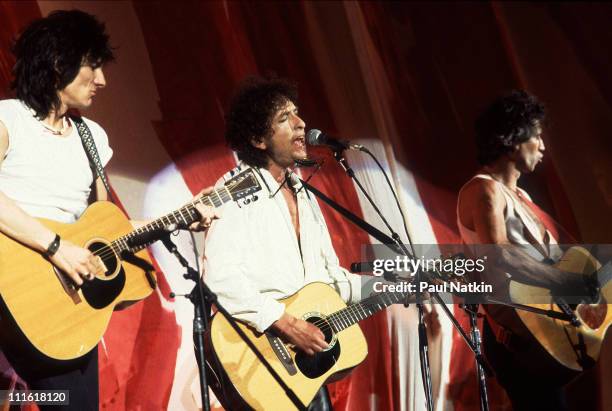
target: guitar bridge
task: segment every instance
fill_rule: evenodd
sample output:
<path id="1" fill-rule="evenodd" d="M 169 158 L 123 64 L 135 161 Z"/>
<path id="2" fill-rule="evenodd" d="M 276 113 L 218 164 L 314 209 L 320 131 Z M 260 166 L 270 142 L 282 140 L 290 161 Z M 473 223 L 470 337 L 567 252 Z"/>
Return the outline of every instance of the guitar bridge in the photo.
<path id="1" fill-rule="evenodd" d="M 78 288 L 74 284 L 71 279 L 68 278 L 64 273 L 60 271 L 57 267 L 53 266 L 54 273 L 55 273 L 66 294 L 70 297 L 75 304 L 78 304 L 82 302 L 81 298 L 78 293 Z"/>
<path id="2" fill-rule="evenodd" d="M 293 360 L 289 352 L 280 338 L 268 332 L 265 333 L 268 340 L 276 355 L 283 365 L 290 376 L 297 374 L 297 369 Z"/>

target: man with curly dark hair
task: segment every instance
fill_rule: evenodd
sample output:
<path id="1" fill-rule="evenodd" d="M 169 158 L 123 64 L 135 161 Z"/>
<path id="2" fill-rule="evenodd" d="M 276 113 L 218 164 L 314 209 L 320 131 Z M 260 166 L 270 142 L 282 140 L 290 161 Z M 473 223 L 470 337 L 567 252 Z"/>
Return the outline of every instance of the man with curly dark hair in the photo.
<path id="1" fill-rule="evenodd" d="M 457 209 L 457 221 L 463 242 L 470 245 L 485 244 L 499 245 L 505 270 L 499 271 L 490 268 L 485 279 L 499 288 L 496 292 L 507 293 L 508 280 L 550 289 L 558 295 L 577 295 L 590 296 L 595 290 L 579 275 L 563 272 L 549 265 L 560 257 L 560 249 L 554 245 L 560 240 L 557 227 L 551 226 L 552 218 L 535 205 L 527 193 L 516 185 L 520 176 L 534 171 L 544 157 L 545 145 L 542 135 L 545 116 L 544 106 L 537 98 L 523 91 L 515 91 L 494 101 L 480 116 L 475 124 L 478 159 L 483 168 L 460 190 Z M 566 407 L 561 388 L 575 374 L 560 365 L 547 353 L 522 324 L 515 311 L 499 305 L 488 305 L 483 337 L 485 355 L 495 370 L 497 378 L 508 394 L 515 410 L 562 410 Z"/>
<path id="2" fill-rule="evenodd" d="M 236 153 L 239 159 L 250 166 L 264 168 L 268 167 L 268 158 L 266 150 L 254 143 L 261 143 L 271 132 L 273 126 L 272 121 L 275 113 L 289 102 L 296 102 L 298 97 L 297 89 L 295 85 L 284 79 L 274 79 L 267 82 L 255 77 L 245 79 L 233 99 L 226 121 L 226 130 L 225 135 L 227 143 Z M 306 153 L 298 153 L 296 158 L 306 158 Z M 303 142 L 303 135 L 296 140 Z"/>
<path id="3" fill-rule="evenodd" d="M 91 15 L 77 10 L 55 12 L 30 24 L 17 39 L 13 50 L 16 58 L 13 87 L 18 98 L 0 101 L 0 232 L 40 253 L 79 287 L 104 272 L 97 259 L 89 250 L 76 245 L 61 237 L 35 218 L 41 218 L 66 223 L 73 223 L 86 209 L 92 188 L 97 199 L 106 200 L 108 194 L 99 177 L 94 180 L 94 174 L 78 132 L 69 115 L 71 109 L 85 110 L 90 107 L 96 94 L 107 85 L 102 66 L 114 58 L 104 24 Z M 8 346 L 3 348 L 7 359 L 32 390 L 69 390 L 68 406 L 55 406 L 39 405 L 40 409 L 98 410 L 98 354 L 97 347 L 78 360 L 65 365 L 45 367 L 22 352 Z M 83 116 L 82 120 L 90 130 L 102 165 L 106 165 L 113 153 L 104 130 L 95 122 Z M 198 205 L 204 228 L 212 219 L 215 213 Z M 3 336 L 7 336 L 10 330 L 2 329 Z M 1 275 L 19 275 L 16 273 L 2 273 Z"/>
<path id="4" fill-rule="evenodd" d="M 94 17 L 78 10 L 55 12 L 30 24 L 20 35 L 13 48 L 16 60 L 13 70 L 14 80 L 12 86 L 18 99 L 0 101 L 0 232 L 12 237 L 44 255 L 78 285 L 93 278 L 98 269 L 96 260 L 90 251 L 63 239 L 59 240 L 56 234 L 33 217 L 45 218 L 66 223 L 74 222 L 86 208 L 91 186 L 104 187 L 100 184 L 92 184 L 94 177 L 80 139 L 68 114 L 68 109 L 86 109 L 91 105 L 96 93 L 106 85 L 103 69 L 104 63 L 114 60 L 104 25 Z M 40 390 L 69 389 L 70 403 L 67 409 L 98 410 L 98 381 L 97 350 L 92 350 L 77 367 L 41 374 L 28 358 L 18 357 L 6 350 L 6 356 L 18 373 L 28 384 L 30 388 Z M 96 122 L 83 118 L 90 129 L 103 166 L 110 160 L 112 153 L 106 133 Z M 103 188 L 97 191 L 98 199 L 106 199 L 107 192 Z"/>
<path id="5" fill-rule="evenodd" d="M 304 189 L 292 171 L 296 162 L 307 157 L 305 141 L 305 124 L 298 112 L 296 87 L 287 81 L 278 79 L 251 78 L 243 82 L 231 103 L 226 119 L 226 139 L 242 162 L 237 169 L 227 174 L 220 183 L 239 171 L 250 167 L 254 170 L 264 189 L 256 201 L 241 206 L 227 203 L 222 209 L 223 219 L 214 222 L 206 238 L 204 268 L 206 282 L 218 295 L 220 302 L 237 318 L 248 323 L 258 331 L 273 330 L 282 338 L 307 354 L 318 353 L 327 347 L 324 335 L 318 327 L 286 312 L 283 304 L 277 301 L 293 294 L 309 283 L 324 282 L 334 288 L 345 301 L 357 302 L 360 298 L 360 276 L 348 272 L 340 266 L 324 219 L 316 199 Z M 328 409 L 329 402 L 323 389 L 317 398 L 317 409 Z"/>

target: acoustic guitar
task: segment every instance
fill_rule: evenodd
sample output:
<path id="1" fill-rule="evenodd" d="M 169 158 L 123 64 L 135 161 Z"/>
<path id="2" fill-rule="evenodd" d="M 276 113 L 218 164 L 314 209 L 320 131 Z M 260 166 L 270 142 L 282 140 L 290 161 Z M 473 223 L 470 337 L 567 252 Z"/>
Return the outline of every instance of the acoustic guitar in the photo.
<path id="1" fill-rule="evenodd" d="M 369 317 L 392 304 L 405 302 L 406 293 L 378 293 L 348 307 L 333 288 L 323 283 L 311 283 L 299 290 L 296 294 L 281 300 L 287 313 L 316 325 L 323 333 L 329 348 L 312 356 L 296 351 L 271 332 L 259 333 L 242 322 L 238 324 L 288 386 L 292 389 L 303 404 L 308 405 L 320 388 L 327 382 L 341 378 L 367 357 L 367 342 L 357 322 Z M 216 314 L 211 321 L 208 343 L 208 361 L 211 386 L 226 409 L 286 410 L 295 409 L 295 405 L 287 398 L 286 394 L 231 326 L 223 315 Z"/>
<path id="2" fill-rule="evenodd" d="M 594 304 L 583 303 L 570 305 L 558 300 L 547 289 L 510 281 L 510 297 L 512 301 L 525 304 L 529 306 L 541 309 L 567 313 L 574 318 L 573 322 L 560 320 L 522 310 L 516 310 L 519 317 L 528 330 L 555 360 L 567 368 L 577 371 L 582 371 L 587 363 L 593 364 L 598 359 L 604 337 L 612 319 L 612 307 L 609 303 L 612 299 L 612 285 L 609 281 L 612 277 L 612 264 L 607 264 L 604 268 L 584 247 L 570 247 L 555 266 L 559 269 L 568 272 L 591 275 L 597 271 L 601 288 L 599 301 Z"/>
<path id="3" fill-rule="evenodd" d="M 79 359 L 94 348 L 103 336 L 115 307 L 122 302 L 140 301 L 152 293 L 157 284 L 150 258 L 144 248 L 159 237 L 153 234 L 170 226 L 185 227 L 200 218 L 195 207 L 196 203 L 217 207 L 229 201 L 250 201 L 261 187 L 253 171 L 249 169 L 228 181 L 225 186 L 135 230 L 121 210 L 110 202 L 98 202 L 90 205 L 76 223 L 66 224 L 40 219 L 42 223 L 65 239 L 89 250 L 98 257 L 104 273 L 98 273 L 94 280 L 78 287 L 65 275 L 40 254 L 7 236 L 0 236 L 0 344 L 13 355 L 33 357 L 57 365 Z"/>

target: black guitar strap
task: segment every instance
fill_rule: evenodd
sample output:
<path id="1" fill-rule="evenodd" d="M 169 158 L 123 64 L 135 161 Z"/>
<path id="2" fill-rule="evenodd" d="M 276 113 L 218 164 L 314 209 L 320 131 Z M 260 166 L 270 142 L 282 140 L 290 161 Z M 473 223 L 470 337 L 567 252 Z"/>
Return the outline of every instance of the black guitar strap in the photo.
<path id="1" fill-rule="evenodd" d="M 94 139 L 89 128 L 82 117 L 70 116 L 75 125 L 82 142 L 83 147 L 89 160 L 90 166 L 95 173 L 102 181 L 110 199 L 114 202 L 114 197 L 112 192 L 102 165 Z"/>

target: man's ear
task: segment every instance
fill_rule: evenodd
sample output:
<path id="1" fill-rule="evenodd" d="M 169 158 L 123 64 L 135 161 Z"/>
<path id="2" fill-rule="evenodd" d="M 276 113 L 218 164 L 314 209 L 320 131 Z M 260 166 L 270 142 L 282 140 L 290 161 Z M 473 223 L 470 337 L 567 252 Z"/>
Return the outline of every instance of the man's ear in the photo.
<path id="1" fill-rule="evenodd" d="M 258 137 L 252 137 L 250 140 L 250 142 L 254 147 L 262 150 L 266 150 L 267 148 L 267 146 L 264 138 Z"/>

